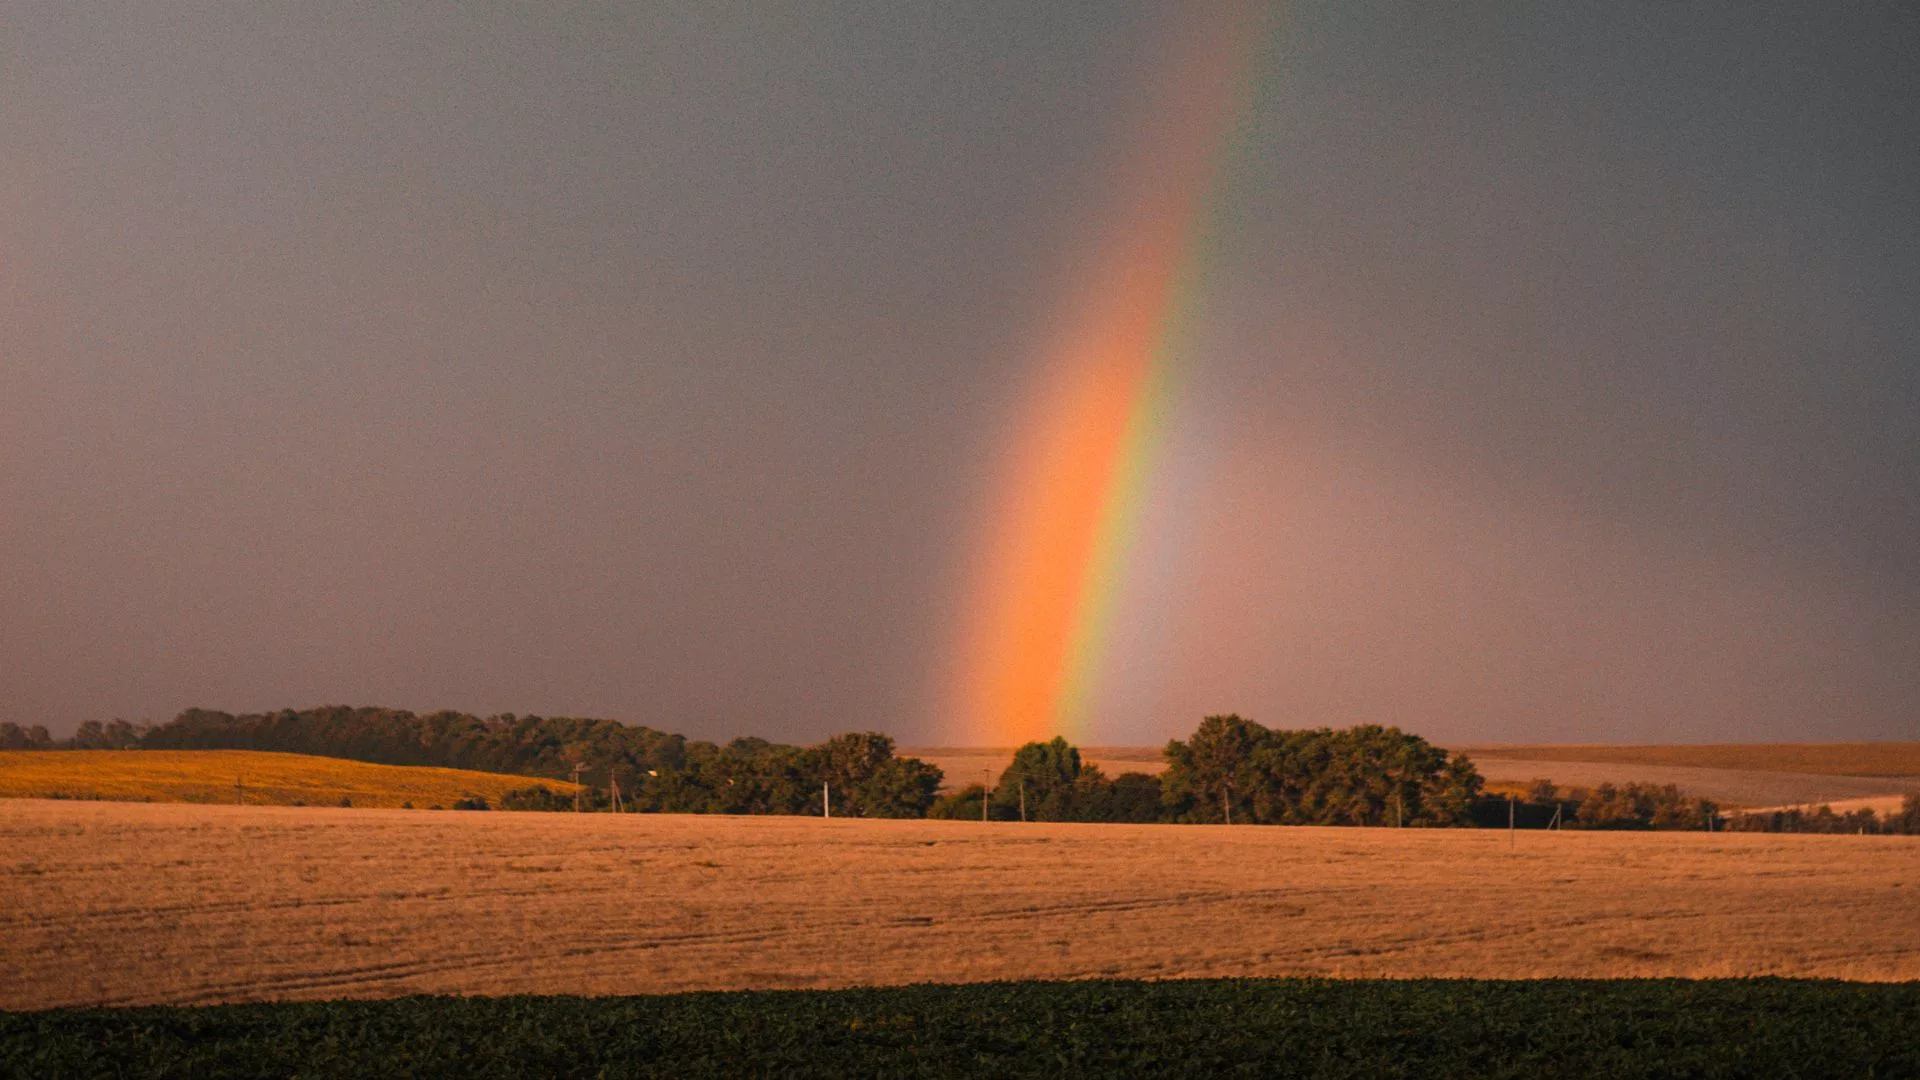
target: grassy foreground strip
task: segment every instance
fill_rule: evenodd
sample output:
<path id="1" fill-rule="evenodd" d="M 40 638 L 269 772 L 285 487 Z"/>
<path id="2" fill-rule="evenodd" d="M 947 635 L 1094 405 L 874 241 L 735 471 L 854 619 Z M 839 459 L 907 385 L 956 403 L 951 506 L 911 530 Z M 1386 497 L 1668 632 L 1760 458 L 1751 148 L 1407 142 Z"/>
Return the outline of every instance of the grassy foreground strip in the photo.
<path id="1" fill-rule="evenodd" d="M 1014 983 L 842 990 L 709 993 L 627 998 L 435 998 L 205 1007 L 0 1013 L 0 1075 L 27 1077 L 424 1076 L 1050 1076 L 1108 1073 L 1155 1076 L 1477 1077 L 1900 1077 L 1920 1075 L 1920 985 L 1763 980 L 1481 981 L 1220 980 L 1156 982 Z"/>

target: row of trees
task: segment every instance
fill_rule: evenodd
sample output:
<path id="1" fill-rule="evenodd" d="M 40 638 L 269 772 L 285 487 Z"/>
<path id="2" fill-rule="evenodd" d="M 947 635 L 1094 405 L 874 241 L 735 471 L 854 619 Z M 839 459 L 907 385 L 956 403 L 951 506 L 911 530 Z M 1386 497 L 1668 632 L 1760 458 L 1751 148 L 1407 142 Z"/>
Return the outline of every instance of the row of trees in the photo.
<path id="1" fill-rule="evenodd" d="M 633 778 L 632 808 L 639 811 L 697 813 L 822 815 L 829 799 L 835 816 L 901 818 L 926 816 L 943 778 L 941 770 L 918 759 L 895 756 L 893 739 L 875 732 L 841 734 L 817 746 L 803 748 L 743 738 L 719 747 L 706 743 L 690 743 L 682 763 Z"/>
<path id="2" fill-rule="evenodd" d="M 104 750 L 132 749 L 141 748 L 143 736 L 154 729 L 145 725 L 136 725 L 121 719 L 115 719 L 103 724 L 98 721 L 87 721 L 81 724 L 72 738 L 55 741 L 45 727 L 39 724 L 25 727 L 9 722 L 0 722 L 0 750 L 47 750 L 51 749 Z"/>
<path id="3" fill-rule="evenodd" d="M 914 818 L 926 816 L 942 778 L 940 770 L 917 759 L 896 756 L 891 737 L 869 732 L 843 734 L 814 747 L 796 747 L 743 738 L 719 747 L 704 743 L 690 743 L 688 759 L 680 766 L 626 775 L 615 769 L 605 787 L 591 786 L 577 798 L 540 785 L 516 790 L 501 797 L 499 810 L 563 811 L 567 810 L 822 816 L 830 806 L 832 815 L 851 817 Z M 471 800 L 455 809 L 491 809 L 483 800 Z M 622 797 L 616 806 L 613 796 L 616 785 Z"/>
<path id="4" fill-rule="evenodd" d="M 605 719 L 500 715 L 485 717 L 452 711 L 416 714 L 402 709 L 331 707 L 238 715 L 194 708 L 140 734 L 138 746 L 150 749 L 249 749 L 302 753 L 387 764 L 445 767 L 570 779 L 576 764 L 603 777 L 615 769 L 626 777 L 682 767 L 697 748 L 679 735 Z"/>
<path id="5" fill-rule="evenodd" d="M 1160 777 L 1130 772 L 1110 779 L 1062 738 L 1023 745 L 993 788 L 974 785 L 936 801 L 929 816 L 976 819 L 1053 821 L 1438 826 L 1468 825 L 1483 782 L 1470 762 L 1395 728 L 1369 725 L 1345 729 L 1276 730 L 1231 714 L 1206 718 L 1188 741 L 1172 740 L 1163 751 L 1168 767 Z"/>
<path id="6" fill-rule="evenodd" d="M 1516 806 L 1515 823 L 1524 828 L 1552 827 L 1607 830 L 1700 830 L 1720 827 L 1720 808 L 1713 801 L 1684 795 L 1675 785 L 1601 783 L 1594 788 L 1576 787 L 1563 790 L 1549 780 L 1533 780 Z M 1507 813 L 1504 803 L 1490 808 L 1496 816 Z"/>
<path id="7" fill-rule="evenodd" d="M 1397 728 L 1365 725 L 1347 729 L 1278 730 L 1233 715 L 1207 717 L 1188 741 L 1171 741 L 1163 751 L 1169 766 L 1162 778 L 1164 804 L 1170 821 L 1316 825 L 1454 826 L 1472 824 L 1471 811 L 1484 783 L 1468 757 L 1445 751 Z"/>
<path id="8" fill-rule="evenodd" d="M 610 790 L 617 782 L 625 806 L 653 812 L 822 814 L 826 792 L 831 792 L 834 813 L 849 816 L 924 817 L 942 778 L 939 770 L 919 760 L 895 756 L 892 738 L 878 733 L 846 733 L 809 748 L 748 738 L 721 745 L 606 719 L 501 715 L 485 718 L 449 710 L 421 715 L 400 709 L 333 707 L 240 715 L 194 708 L 159 726 L 88 722 L 70 740 L 55 742 L 42 729 L 0 725 L 0 749 L 242 749 L 301 753 L 386 764 L 445 767 L 563 779 L 579 775 L 600 787 L 587 801 L 594 808 L 611 807 Z M 551 808 L 530 792 L 502 805 Z"/>
<path id="9" fill-rule="evenodd" d="M 927 816 L 937 818 L 1081 822 L 1148 823 L 1166 820 L 1160 778 L 1132 771 L 1110 779 L 1095 765 L 1083 761 L 1078 750 L 1058 736 L 1049 742 L 1032 742 L 1020 747 L 992 790 L 976 783 L 939 799 L 931 807 Z"/>
<path id="10" fill-rule="evenodd" d="M 609 789 L 617 783 L 627 808 L 659 812 L 821 814 L 829 790 L 835 813 L 846 816 L 991 818 L 996 820 L 1393 825 L 1465 825 L 1481 782 L 1471 763 L 1394 728 L 1276 731 L 1232 715 L 1208 717 L 1190 739 L 1168 743 L 1164 776 L 1129 773 L 1110 779 L 1063 739 L 1023 746 L 992 790 L 979 785 L 936 799 L 942 775 L 933 765 L 895 755 L 892 739 L 877 733 L 849 733 L 808 748 L 743 738 L 721 745 L 609 720 L 502 715 L 485 718 L 451 711 L 423 714 L 380 708 L 328 707 L 252 714 L 193 709 L 158 727 L 92 723 L 62 745 L 44 734 L 0 726 L 0 745 L 85 748 L 248 749 L 303 753 L 389 764 L 438 766 L 567 779 L 579 774 L 602 787 L 589 803 L 610 806 Z M 531 793 L 507 804 L 547 805 Z"/>
<path id="11" fill-rule="evenodd" d="M 55 748 L 56 744 L 47 729 L 42 724 L 25 727 L 9 722 L 0 723 L 0 750 L 35 750 Z"/>
<path id="12" fill-rule="evenodd" d="M 1735 814 L 1728 819 L 1725 827 L 1731 831 L 1785 833 L 1867 834 L 1920 835 L 1920 794 L 1909 794 L 1904 797 L 1902 808 L 1882 816 L 1870 808 L 1837 813 L 1829 804 L 1810 809 L 1792 808 L 1783 810 Z"/>
<path id="13" fill-rule="evenodd" d="M 1470 825 L 1607 829 L 1731 829 L 1752 831 L 1920 833 L 1920 798 L 1910 798 L 1903 813 L 1803 811 L 1725 816 L 1711 801 L 1684 796 L 1673 785 L 1610 784 L 1562 790 L 1548 780 L 1535 781 L 1522 799 L 1488 796 L 1473 762 L 1390 726 L 1274 730 L 1232 714 L 1206 717 L 1189 739 L 1168 742 L 1161 776 L 1130 772 L 1109 778 L 1063 738 L 1021 746 L 995 786 L 973 785 L 939 797 L 940 769 L 896 754 L 892 738 L 873 732 L 847 733 L 808 748 L 743 737 L 721 745 L 610 720 L 328 707 L 241 715 L 194 708 L 159 726 L 87 722 L 72 739 L 55 741 L 43 727 L 0 723 L 0 749 L 249 749 L 302 753 L 389 764 L 437 766 L 586 781 L 595 786 L 582 800 L 587 809 L 610 809 L 616 783 L 625 809 L 642 812 L 820 815 L 829 791 L 835 816 L 1102 822 L 1426 826 Z M 502 800 L 501 809 L 574 809 L 573 797 L 553 798 L 531 787 Z"/>

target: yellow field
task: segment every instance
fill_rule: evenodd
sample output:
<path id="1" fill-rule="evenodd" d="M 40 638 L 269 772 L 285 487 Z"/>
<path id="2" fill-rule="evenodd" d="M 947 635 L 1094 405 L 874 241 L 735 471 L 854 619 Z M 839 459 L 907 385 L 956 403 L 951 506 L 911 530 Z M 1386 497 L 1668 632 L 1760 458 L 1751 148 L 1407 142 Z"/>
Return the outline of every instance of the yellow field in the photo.
<path id="1" fill-rule="evenodd" d="M 0 800 L 0 1007 L 392 996 L 419 993 L 622 993 L 1048 978 L 1238 976 L 1818 976 L 1879 981 L 1920 979 L 1920 838 L 1679 833 L 1521 833 L 1514 848 L 1500 831 L 1081 825 L 702 816 L 461 813 Z"/>
<path id="2" fill-rule="evenodd" d="M 1864 777 L 1920 777 L 1920 742 L 1880 742 L 1874 743 L 1646 745 L 1642 746 L 1580 745 L 1494 745 L 1462 748 L 1475 760 L 1498 758 L 1760 771 Z"/>
<path id="3" fill-rule="evenodd" d="M 456 769 L 390 766 L 315 756 L 255 751 L 0 751 L 0 798 L 54 798 L 291 806 L 337 806 L 346 798 L 356 807 L 449 806 L 465 796 L 480 795 L 494 805 L 507 791 L 541 784 L 570 796 L 575 786 L 566 782 Z"/>

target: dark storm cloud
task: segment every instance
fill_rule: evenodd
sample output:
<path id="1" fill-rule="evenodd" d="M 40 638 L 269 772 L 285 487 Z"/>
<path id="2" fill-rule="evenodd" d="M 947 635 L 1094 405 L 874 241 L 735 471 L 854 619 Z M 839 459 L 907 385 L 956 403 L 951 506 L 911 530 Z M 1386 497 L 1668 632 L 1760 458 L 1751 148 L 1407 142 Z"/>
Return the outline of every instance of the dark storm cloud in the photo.
<path id="1" fill-rule="evenodd" d="M 89 717 L 340 702 L 609 715 L 704 734 L 801 738 L 868 725 L 923 739 L 943 731 L 938 684 L 991 472 L 1073 253 L 1092 231 L 1164 34 L 1160 5 L 784 6 L 56 5 L 8 13 L 0 69 L 0 717 L 66 728 Z M 1102 722 L 1118 739 L 1163 739 L 1204 710 L 1237 709 L 1276 723 L 1399 719 L 1448 738 L 1913 736 L 1920 566 L 1920 102 L 1916 19 L 1895 7 L 1613 5 L 1580 15 L 1341 4 L 1289 6 L 1225 195 L 1235 217 L 1190 394 L 1211 475 L 1181 609 L 1134 614 L 1183 626 L 1160 693 Z"/>

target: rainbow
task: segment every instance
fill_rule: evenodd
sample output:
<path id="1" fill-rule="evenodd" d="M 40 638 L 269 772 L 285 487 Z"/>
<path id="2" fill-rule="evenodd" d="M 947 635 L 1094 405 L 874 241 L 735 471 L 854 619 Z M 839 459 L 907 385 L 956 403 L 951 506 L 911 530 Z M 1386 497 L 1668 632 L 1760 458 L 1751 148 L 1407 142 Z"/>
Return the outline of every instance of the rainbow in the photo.
<path id="1" fill-rule="evenodd" d="M 1251 92 L 1251 57 L 1267 36 L 1262 5 L 1213 0 L 1192 7 L 1175 35 L 1130 167 L 1121 172 L 1110 234 L 1091 251 L 1077 293 L 1067 299 L 1061 332 L 1043 357 L 1042 378 L 1008 452 L 961 649 L 957 741 L 1005 745 L 1060 735 L 1083 736 L 1167 430 L 1206 277 L 1205 258 L 1217 220 L 1213 190 Z"/>

